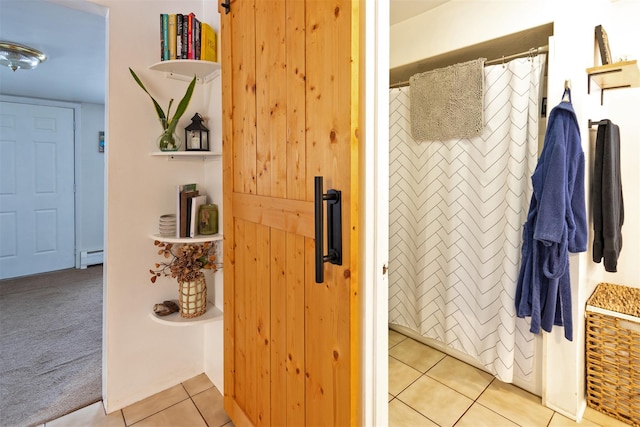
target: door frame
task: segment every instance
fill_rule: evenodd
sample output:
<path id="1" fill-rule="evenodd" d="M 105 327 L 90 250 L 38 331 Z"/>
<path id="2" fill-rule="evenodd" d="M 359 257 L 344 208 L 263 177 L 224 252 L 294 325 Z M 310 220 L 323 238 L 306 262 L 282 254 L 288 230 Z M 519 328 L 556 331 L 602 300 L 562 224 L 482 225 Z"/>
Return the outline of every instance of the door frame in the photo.
<path id="1" fill-rule="evenodd" d="M 360 214 L 361 230 L 361 282 L 360 289 L 363 302 L 362 345 L 362 411 L 361 415 L 362 425 L 386 425 L 388 421 L 388 268 L 389 178 L 389 39 L 390 32 L 389 15 L 389 1 L 361 2 L 363 10 L 361 28 L 362 33 L 361 58 L 363 62 L 364 75 L 360 83 L 363 87 L 361 94 L 362 121 L 360 128 L 364 133 L 361 157 L 361 210 Z"/>
<path id="2" fill-rule="evenodd" d="M 77 200 L 78 194 L 76 190 L 79 177 L 77 165 L 79 161 L 79 149 L 81 130 L 81 104 L 77 103 L 34 98 L 6 95 L 0 95 L 0 101 L 31 105 L 55 107 L 72 109 L 74 114 L 74 137 L 73 148 L 74 152 L 73 156 L 74 194 L 74 252 L 75 268 L 80 268 L 80 255 L 77 249 L 79 246 L 81 230 L 79 228 L 80 221 L 79 220 L 79 201 Z"/>

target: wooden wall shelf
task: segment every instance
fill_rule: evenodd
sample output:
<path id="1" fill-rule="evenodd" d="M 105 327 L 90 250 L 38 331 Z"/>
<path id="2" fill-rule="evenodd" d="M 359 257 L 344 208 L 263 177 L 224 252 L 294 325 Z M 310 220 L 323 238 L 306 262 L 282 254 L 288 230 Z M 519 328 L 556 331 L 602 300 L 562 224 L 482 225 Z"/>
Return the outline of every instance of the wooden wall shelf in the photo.
<path id="1" fill-rule="evenodd" d="M 601 105 L 603 105 L 603 95 L 606 90 L 637 87 L 640 87 L 640 70 L 637 64 L 637 60 L 623 61 L 615 63 L 585 69 L 588 76 L 588 94 L 590 94 L 591 84 L 592 79 L 601 89 Z"/>

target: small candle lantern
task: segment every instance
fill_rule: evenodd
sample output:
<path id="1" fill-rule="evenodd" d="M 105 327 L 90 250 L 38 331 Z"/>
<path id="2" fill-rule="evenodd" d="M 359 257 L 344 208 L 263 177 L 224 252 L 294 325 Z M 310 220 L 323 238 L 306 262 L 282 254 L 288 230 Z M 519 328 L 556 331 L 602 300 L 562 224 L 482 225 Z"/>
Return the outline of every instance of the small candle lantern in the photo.
<path id="1" fill-rule="evenodd" d="M 202 123 L 203 119 L 197 112 L 192 118 L 192 123 L 185 128 L 185 133 L 186 151 L 209 151 L 209 131 Z"/>

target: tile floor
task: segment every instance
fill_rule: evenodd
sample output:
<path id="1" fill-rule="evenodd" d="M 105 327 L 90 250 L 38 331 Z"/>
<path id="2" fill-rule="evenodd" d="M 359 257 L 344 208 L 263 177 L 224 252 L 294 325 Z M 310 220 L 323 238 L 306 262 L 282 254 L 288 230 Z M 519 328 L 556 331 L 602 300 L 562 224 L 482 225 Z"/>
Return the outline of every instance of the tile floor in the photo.
<path id="1" fill-rule="evenodd" d="M 389 426 L 400 427 L 407 426 L 506 427 L 515 426 L 550 427 L 579 426 L 628 427 L 628 425 L 605 415 L 588 407 L 581 422 L 577 423 L 543 406 L 540 398 L 512 385 L 499 381 L 491 375 L 394 331 L 389 330 Z"/>
<path id="2" fill-rule="evenodd" d="M 102 401 L 84 408 L 55 420 L 45 423 L 43 427 L 129 427 L 157 427 L 161 426 L 172 427 L 235 427 L 224 411 L 222 395 L 205 374 L 201 374 L 191 379 L 106 416 Z"/>
<path id="3" fill-rule="evenodd" d="M 503 383 L 488 374 L 432 348 L 390 330 L 389 339 L 389 426 L 398 427 L 410 426 L 503 427 L 518 426 L 553 427 L 576 426 L 628 427 L 628 425 L 587 407 L 584 418 L 579 424 L 541 405 L 540 398 L 510 384 Z M 224 411 L 222 396 L 204 373 L 181 384 L 168 389 L 114 413 L 106 415 L 101 402 L 79 410 L 56 420 L 48 422 L 43 427 L 129 427 L 164 427 L 234 427 Z"/>

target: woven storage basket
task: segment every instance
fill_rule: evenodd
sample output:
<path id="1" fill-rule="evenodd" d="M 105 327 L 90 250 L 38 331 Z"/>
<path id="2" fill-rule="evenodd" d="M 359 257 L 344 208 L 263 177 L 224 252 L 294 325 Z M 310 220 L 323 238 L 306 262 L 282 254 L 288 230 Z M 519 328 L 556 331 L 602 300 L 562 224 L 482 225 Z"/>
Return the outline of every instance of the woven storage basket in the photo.
<path id="1" fill-rule="evenodd" d="M 592 408 L 636 427 L 640 427 L 640 289 L 601 282 L 587 302 L 586 313 L 587 320 L 586 331 L 587 404 Z"/>

